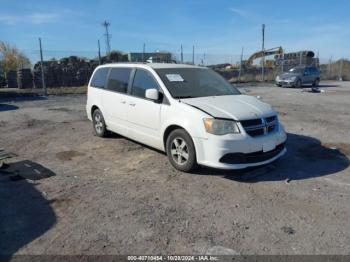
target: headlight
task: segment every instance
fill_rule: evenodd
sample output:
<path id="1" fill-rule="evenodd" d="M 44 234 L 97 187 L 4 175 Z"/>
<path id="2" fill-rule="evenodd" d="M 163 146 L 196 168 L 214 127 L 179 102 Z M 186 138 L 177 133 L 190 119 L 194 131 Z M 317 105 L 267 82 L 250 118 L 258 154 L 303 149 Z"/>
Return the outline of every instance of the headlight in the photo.
<path id="1" fill-rule="evenodd" d="M 291 81 L 295 81 L 296 80 L 296 76 L 294 76 L 290 78 Z"/>
<path id="2" fill-rule="evenodd" d="M 235 134 L 240 133 L 240 131 L 236 122 L 232 120 L 223 120 L 211 118 L 204 118 L 203 120 L 206 132 L 216 135 L 223 135 L 231 133 Z"/>

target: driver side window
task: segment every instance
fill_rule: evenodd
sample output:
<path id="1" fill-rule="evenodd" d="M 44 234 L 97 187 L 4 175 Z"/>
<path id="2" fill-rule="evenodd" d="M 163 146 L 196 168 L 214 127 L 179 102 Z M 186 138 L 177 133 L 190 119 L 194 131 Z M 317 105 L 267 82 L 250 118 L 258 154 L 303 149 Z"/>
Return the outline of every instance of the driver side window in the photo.
<path id="1" fill-rule="evenodd" d="M 158 83 L 156 81 L 151 73 L 145 70 L 139 69 L 137 69 L 134 78 L 131 94 L 136 97 L 145 98 L 145 93 L 147 89 L 159 89 Z"/>

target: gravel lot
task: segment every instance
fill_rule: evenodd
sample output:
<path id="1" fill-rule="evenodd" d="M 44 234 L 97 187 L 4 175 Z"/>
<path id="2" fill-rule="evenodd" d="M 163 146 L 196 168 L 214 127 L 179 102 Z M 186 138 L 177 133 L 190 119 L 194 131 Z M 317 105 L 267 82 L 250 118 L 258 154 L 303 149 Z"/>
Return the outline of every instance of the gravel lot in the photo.
<path id="1" fill-rule="evenodd" d="M 281 159 L 267 166 L 243 171 L 219 171 L 203 168 L 194 174 L 181 173 L 173 169 L 164 154 L 116 135 L 103 139 L 93 136 L 91 123 L 87 120 L 84 109 L 85 95 L 50 96 L 46 99 L 38 97 L 23 97 L 14 101 L 10 98 L 0 98 L 0 148 L 18 155 L 7 160 L 9 167 L 0 169 L 0 254 L 201 254 L 205 253 L 250 254 L 350 254 L 350 160 L 350 82 L 323 82 L 322 93 L 312 93 L 307 89 L 283 89 L 271 85 L 259 86 L 241 86 L 241 91 L 251 95 L 259 95 L 276 108 L 288 133 L 288 153 Z"/>

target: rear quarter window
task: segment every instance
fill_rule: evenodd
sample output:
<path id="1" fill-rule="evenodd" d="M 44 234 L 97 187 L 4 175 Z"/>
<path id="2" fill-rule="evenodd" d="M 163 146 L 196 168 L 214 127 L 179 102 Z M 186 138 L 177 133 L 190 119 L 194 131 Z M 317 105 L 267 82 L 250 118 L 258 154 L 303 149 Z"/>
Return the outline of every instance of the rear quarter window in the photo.
<path id="1" fill-rule="evenodd" d="M 107 75 L 108 75 L 109 68 L 105 67 L 104 67 L 96 70 L 92 77 L 91 81 L 90 86 L 100 88 L 105 88 L 107 79 Z"/>

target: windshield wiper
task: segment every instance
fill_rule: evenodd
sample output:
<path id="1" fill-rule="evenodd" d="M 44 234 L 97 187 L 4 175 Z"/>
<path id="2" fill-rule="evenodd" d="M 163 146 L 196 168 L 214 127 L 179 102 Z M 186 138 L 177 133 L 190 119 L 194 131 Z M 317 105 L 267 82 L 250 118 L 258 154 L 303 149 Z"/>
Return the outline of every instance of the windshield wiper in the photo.
<path id="1" fill-rule="evenodd" d="M 192 96 L 174 96 L 175 99 L 182 99 L 191 98 L 195 98 Z"/>

